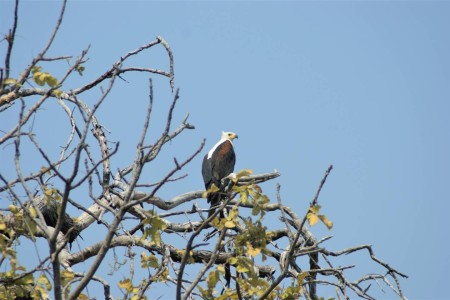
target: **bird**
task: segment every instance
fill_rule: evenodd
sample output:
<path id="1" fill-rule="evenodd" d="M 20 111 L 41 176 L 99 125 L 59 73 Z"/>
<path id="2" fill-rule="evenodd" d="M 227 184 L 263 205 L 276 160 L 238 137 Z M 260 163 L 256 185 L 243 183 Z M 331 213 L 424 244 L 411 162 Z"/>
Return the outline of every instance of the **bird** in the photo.
<path id="1" fill-rule="evenodd" d="M 229 179 L 222 181 L 225 177 L 230 175 L 234 170 L 236 158 L 232 141 L 239 136 L 233 132 L 225 132 L 223 131 L 220 139 L 209 151 L 204 157 L 202 165 L 202 174 L 206 190 L 209 190 L 213 184 L 220 190 L 218 191 L 209 193 L 207 197 L 208 203 L 210 203 L 211 207 L 209 211 L 208 217 L 214 213 L 215 209 L 214 209 L 224 198 L 224 190 L 229 183 Z"/>
<path id="2" fill-rule="evenodd" d="M 59 215 L 59 203 L 52 199 L 48 199 L 44 196 L 38 196 L 32 200 L 36 206 L 41 212 L 44 218 L 46 225 L 52 227 L 56 226 Z M 71 248 L 73 242 L 76 238 L 80 236 L 80 229 L 73 218 L 71 218 L 66 212 L 63 218 L 63 222 L 61 227 L 61 231 L 64 235 L 68 234 L 68 238 L 69 248 Z"/>

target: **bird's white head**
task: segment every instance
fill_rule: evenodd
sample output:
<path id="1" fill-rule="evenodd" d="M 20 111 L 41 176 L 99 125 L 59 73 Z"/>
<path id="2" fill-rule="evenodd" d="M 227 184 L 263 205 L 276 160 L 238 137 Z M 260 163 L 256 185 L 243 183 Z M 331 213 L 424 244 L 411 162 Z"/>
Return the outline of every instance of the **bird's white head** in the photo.
<path id="1" fill-rule="evenodd" d="M 232 132 L 226 132 L 222 131 L 221 141 L 222 140 L 228 140 L 232 141 L 233 139 L 238 138 L 238 135 L 236 133 Z"/>

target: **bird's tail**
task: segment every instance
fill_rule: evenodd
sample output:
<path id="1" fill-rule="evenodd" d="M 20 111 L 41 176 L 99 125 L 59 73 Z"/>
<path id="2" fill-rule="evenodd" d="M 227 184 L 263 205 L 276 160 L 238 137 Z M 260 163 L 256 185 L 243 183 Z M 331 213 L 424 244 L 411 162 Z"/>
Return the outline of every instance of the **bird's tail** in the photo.
<path id="1" fill-rule="evenodd" d="M 207 199 L 210 204 L 210 208 L 208 213 L 208 217 L 209 217 L 214 214 L 216 210 L 221 203 L 222 197 L 222 193 L 220 192 L 215 192 L 209 194 Z"/>
<path id="2" fill-rule="evenodd" d="M 208 203 L 210 203 L 210 209 L 208 215 L 209 218 L 221 204 L 221 202 L 226 200 L 227 199 L 228 191 L 230 190 L 231 186 L 231 181 L 228 179 L 224 179 L 219 185 L 219 191 L 210 193 L 207 198 L 208 199 Z M 223 212 L 220 213 L 220 218 L 223 218 L 224 216 Z"/>

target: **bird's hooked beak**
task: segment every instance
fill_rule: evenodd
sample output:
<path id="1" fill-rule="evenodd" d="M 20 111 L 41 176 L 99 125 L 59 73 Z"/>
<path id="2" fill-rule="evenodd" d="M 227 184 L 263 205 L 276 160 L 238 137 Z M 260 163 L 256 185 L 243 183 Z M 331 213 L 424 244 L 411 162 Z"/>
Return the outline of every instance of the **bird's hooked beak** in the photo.
<path id="1" fill-rule="evenodd" d="M 227 139 L 232 141 L 233 139 L 238 138 L 238 135 L 236 133 L 232 132 L 222 132 L 222 139 Z"/>

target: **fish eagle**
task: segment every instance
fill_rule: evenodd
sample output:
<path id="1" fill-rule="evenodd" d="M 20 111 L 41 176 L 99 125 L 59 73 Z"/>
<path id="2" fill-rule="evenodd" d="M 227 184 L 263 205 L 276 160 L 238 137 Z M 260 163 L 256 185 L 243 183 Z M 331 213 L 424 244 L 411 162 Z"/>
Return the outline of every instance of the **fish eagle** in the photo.
<path id="1" fill-rule="evenodd" d="M 217 192 L 209 193 L 207 197 L 208 203 L 211 203 L 211 208 L 209 211 L 209 217 L 216 211 L 212 208 L 220 204 L 220 203 L 224 197 L 224 190 L 230 181 L 228 180 L 221 181 L 233 172 L 236 159 L 232 141 L 239 136 L 232 132 L 222 132 L 221 138 L 205 156 L 202 165 L 202 174 L 206 190 L 210 189 L 213 184 L 220 190 Z"/>

